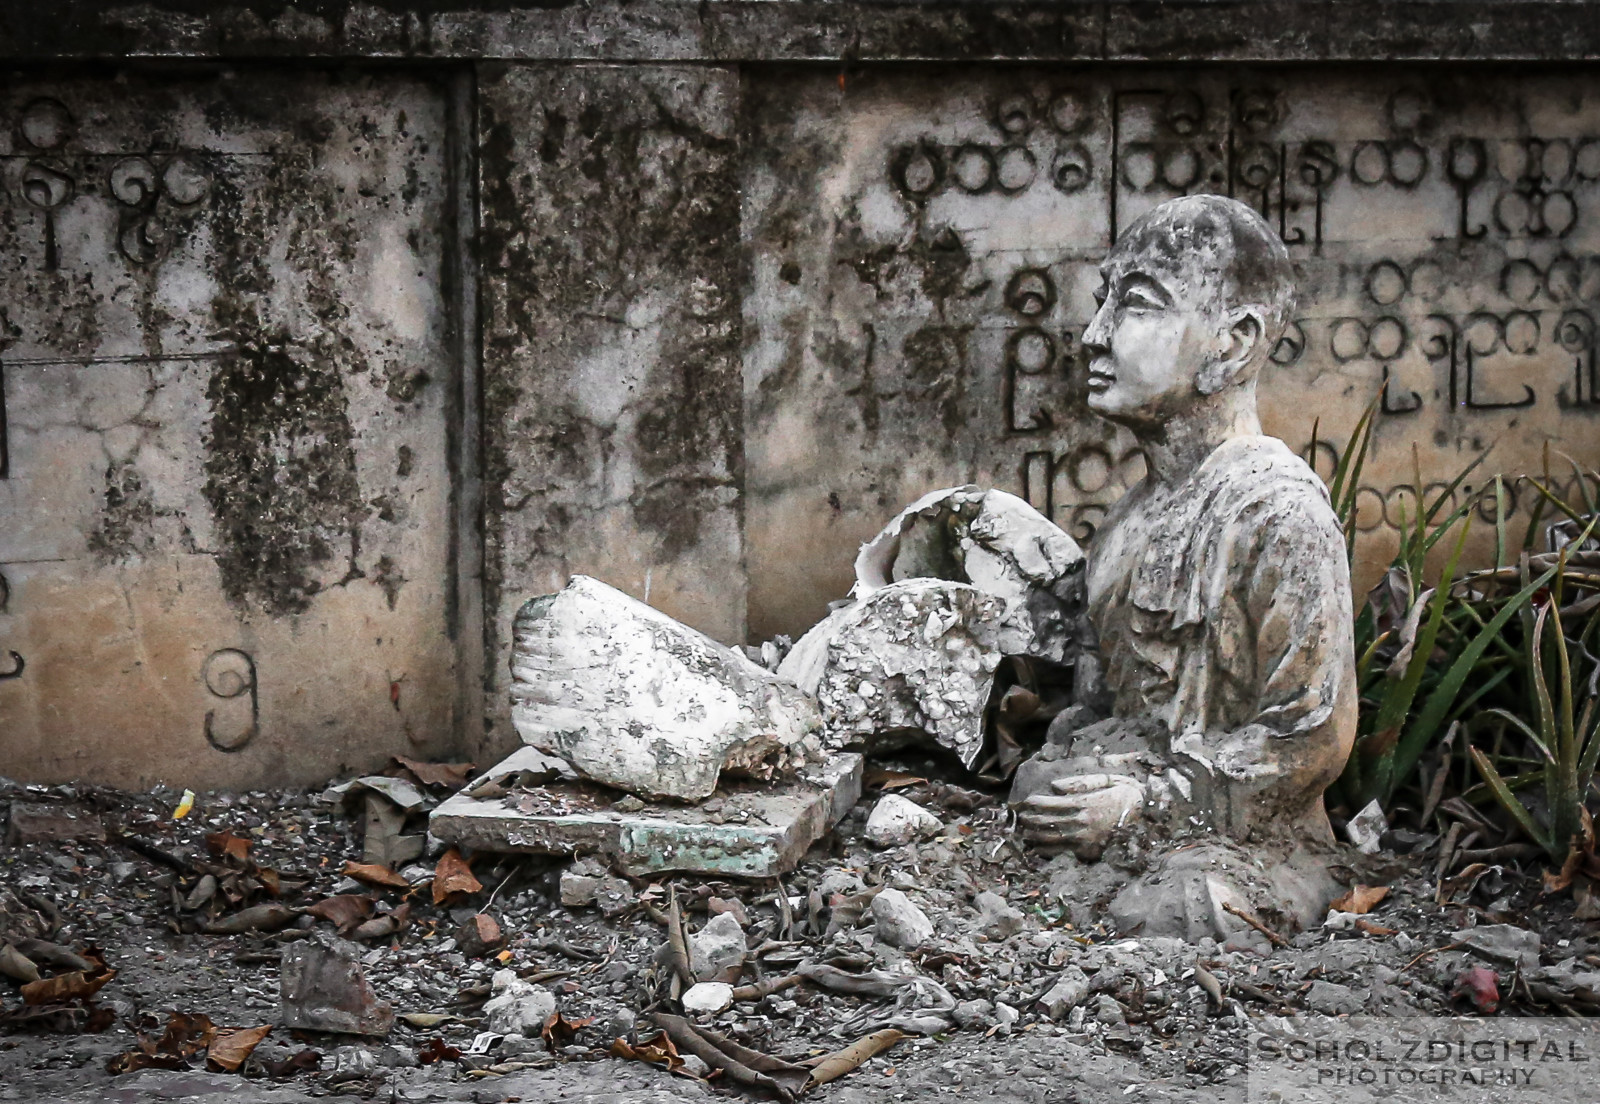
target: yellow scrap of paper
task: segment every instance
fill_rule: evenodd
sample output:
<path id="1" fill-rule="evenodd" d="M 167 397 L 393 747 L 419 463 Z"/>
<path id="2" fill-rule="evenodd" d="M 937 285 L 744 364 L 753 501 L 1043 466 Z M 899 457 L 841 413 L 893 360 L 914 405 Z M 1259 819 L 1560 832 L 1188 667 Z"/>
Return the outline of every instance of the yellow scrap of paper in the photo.
<path id="1" fill-rule="evenodd" d="M 193 791 L 185 789 L 180 802 L 173 812 L 173 819 L 183 819 L 192 811 L 195 801 L 195 795 Z"/>

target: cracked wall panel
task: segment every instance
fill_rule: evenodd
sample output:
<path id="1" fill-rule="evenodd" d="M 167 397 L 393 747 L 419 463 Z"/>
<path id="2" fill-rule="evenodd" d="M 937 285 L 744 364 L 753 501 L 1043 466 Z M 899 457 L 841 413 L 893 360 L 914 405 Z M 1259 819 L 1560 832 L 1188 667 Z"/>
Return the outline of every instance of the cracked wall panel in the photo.
<path id="1" fill-rule="evenodd" d="M 486 460 L 486 550 L 493 678 L 505 671 L 511 618 L 527 596 L 559 590 L 573 572 L 593 575 L 725 641 L 743 639 L 744 577 L 741 559 L 742 410 L 738 338 L 738 209 L 735 152 L 736 78 L 719 68 L 506 67 L 486 72 L 479 86 Z M 490 693 L 494 717 L 504 718 L 503 694 Z"/>
<path id="2" fill-rule="evenodd" d="M 0 249 L 5 309 L 0 328 L 9 417 L 11 477 L 0 482 L 0 564 L 13 590 L 0 641 L 27 656 L 27 674 L 0 694 L 0 727 L 18 746 L 17 774 L 241 785 L 322 778 L 348 764 L 376 764 L 389 752 L 445 747 L 450 735 L 453 649 L 444 631 L 449 488 L 444 435 L 444 314 L 439 291 L 444 106 L 432 84 L 394 76 L 345 79 L 283 72 L 165 80 L 87 80 L 14 85 L 0 102 Z"/>

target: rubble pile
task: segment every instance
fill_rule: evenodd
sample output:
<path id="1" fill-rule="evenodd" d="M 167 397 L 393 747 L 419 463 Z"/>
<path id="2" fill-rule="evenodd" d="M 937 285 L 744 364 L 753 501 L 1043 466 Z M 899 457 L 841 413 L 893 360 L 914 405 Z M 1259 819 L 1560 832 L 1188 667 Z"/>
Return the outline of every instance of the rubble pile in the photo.
<path id="1" fill-rule="evenodd" d="M 1095 865 L 1021 850 L 1000 796 L 937 778 L 933 761 L 875 768 L 832 836 L 781 877 L 753 880 L 677 875 L 632 876 L 601 860 L 461 852 L 434 839 L 397 880 L 367 870 L 361 833 L 374 783 L 313 794 L 201 795 L 181 821 L 171 816 L 181 796 L 4 785 L 0 801 L 61 811 L 61 823 L 99 826 L 0 850 L 4 940 L 49 979 L 79 974 L 77 954 L 102 981 L 92 994 L 53 1004 L 26 1003 L 27 982 L 0 983 L 0 1085 L 74 1086 L 178 1067 L 227 1075 L 419 1101 L 463 1099 L 463 1085 L 586 1070 L 605 1060 L 608 1080 L 670 1069 L 674 1083 L 781 1097 L 766 1081 L 740 1082 L 728 1062 L 793 1094 L 830 1057 L 913 1099 L 985 1091 L 1001 1073 L 1016 1099 L 1059 1099 L 1062 1086 L 1115 1099 L 1134 1080 L 1194 1094 L 1239 1076 L 1247 1030 L 1271 1021 L 1314 1032 L 1318 1019 L 1352 1013 L 1594 1014 L 1600 1010 L 1600 935 L 1511 866 L 1440 888 L 1427 856 L 1378 855 L 1360 876 L 1384 883 L 1337 903 L 1325 927 L 1290 937 L 1249 929 L 1222 943 L 1114 936 L 1105 926 L 1102 907 L 1138 856 L 1114 853 Z M 916 807 L 918 828 L 902 840 L 869 831 L 882 805 Z M 250 881 L 278 884 L 278 896 L 247 891 Z M 408 779 L 432 803 L 439 791 Z"/>

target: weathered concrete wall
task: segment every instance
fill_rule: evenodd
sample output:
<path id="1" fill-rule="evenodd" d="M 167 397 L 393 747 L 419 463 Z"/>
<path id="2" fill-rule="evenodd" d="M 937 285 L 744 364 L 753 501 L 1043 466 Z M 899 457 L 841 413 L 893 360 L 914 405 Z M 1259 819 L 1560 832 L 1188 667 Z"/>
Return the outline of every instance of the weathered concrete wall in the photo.
<path id="1" fill-rule="evenodd" d="M 1390 555 L 1403 519 L 1416 517 L 1416 481 L 1437 488 L 1485 451 L 1489 457 L 1461 491 L 1483 496 L 1486 475 L 1540 473 L 1548 446 L 1564 491 L 1576 493 L 1569 462 L 1600 467 L 1600 378 L 1595 375 L 1595 324 L 1600 305 L 1600 98 L 1584 79 L 1470 73 L 1171 71 L 1059 74 L 973 68 L 925 73 L 870 71 L 845 82 L 817 72 L 778 73 L 749 83 L 743 219 L 752 262 L 745 308 L 748 549 L 751 633 L 793 632 L 813 622 L 849 584 L 847 547 L 870 536 L 897 505 L 934 486 L 971 481 L 1015 491 L 1086 541 L 1105 510 L 1143 471 L 1130 438 L 1083 411 L 1078 337 L 1093 312 L 1098 261 L 1119 228 L 1160 200 L 1187 190 L 1228 192 L 1256 205 L 1289 241 L 1300 282 L 1300 312 L 1260 389 L 1266 430 L 1315 455 L 1326 473 L 1362 412 L 1388 382 L 1360 498 L 1363 545 L 1357 585 L 1370 584 Z M 1493 497 L 1481 498 L 1474 553 L 1479 561 L 1494 554 Z M 1519 538 L 1534 496 L 1524 484 L 1510 486 L 1509 528 Z"/>
<path id="2" fill-rule="evenodd" d="M 737 77 L 728 69 L 691 67 L 533 66 L 487 72 L 479 90 L 484 322 L 487 608 L 491 613 L 489 713 L 504 731 L 510 621 L 528 596 L 559 590 L 573 572 L 593 575 L 722 640 L 739 640 L 745 626 L 741 496 L 743 465 L 739 335 Z"/>
<path id="3" fill-rule="evenodd" d="M 78 777 L 117 784 L 256 785 L 317 781 L 349 765 L 376 765 L 390 752 L 426 753 L 452 745 L 455 646 L 448 633 L 450 518 L 445 423 L 449 366 L 441 291 L 445 102 L 436 86 L 406 76 L 324 76 L 305 72 L 13 81 L 0 96 L 0 256 L 0 367 L 4 374 L 6 469 L 0 482 L 0 645 L 24 657 L 23 676 L 0 683 L 4 773 L 24 778 Z"/>
<path id="4" fill-rule="evenodd" d="M 65 2 L 0 10 L 0 54 L 20 66 L 0 87 L 0 580 L 0 676 L 22 655 L 22 676 L 0 679 L 0 772 L 27 777 L 240 785 L 321 778 L 397 751 L 492 756 L 508 744 L 506 665 L 511 619 L 525 598 L 591 573 L 728 642 L 804 630 L 848 587 L 854 546 L 925 489 L 971 480 L 1018 492 L 1082 537 L 1142 466 L 1129 441 L 1081 412 L 1077 337 L 1092 310 L 1096 259 L 1136 212 L 1183 189 L 1228 191 L 1258 205 L 1286 234 L 1302 278 L 1302 308 L 1262 394 L 1269 427 L 1328 466 L 1358 413 L 1389 383 L 1361 503 L 1367 582 L 1416 498 L 1412 448 L 1427 486 L 1489 450 L 1479 474 L 1538 471 L 1545 451 L 1600 464 L 1594 327 L 1600 306 L 1600 113 L 1590 67 L 1529 72 L 1475 62 L 1600 58 L 1600 27 L 1581 3 L 1142 3 L 652 0 L 526 6 L 421 0 Z M 1462 65 L 1355 67 L 1374 58 L 1460 59 Z M 117 62 L 63 78 L 64 57 Z M 1527 487 L 1513 487 L 1512 532 L 1528 515 Z M 1479 524 L 1474 556 L 1487 556 L 1494 526 Z"/>

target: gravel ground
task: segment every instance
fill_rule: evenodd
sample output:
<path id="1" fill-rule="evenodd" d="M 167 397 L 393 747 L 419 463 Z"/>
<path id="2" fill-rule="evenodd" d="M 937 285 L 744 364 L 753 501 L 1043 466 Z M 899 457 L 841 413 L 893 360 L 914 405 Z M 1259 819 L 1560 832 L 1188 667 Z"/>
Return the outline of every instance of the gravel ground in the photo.
<path id="1" fill-rule="evenodd" d="M 1370 914 L 1275 943 L 1256 931 L 1201 945 L 1114 936 L 1100 920 L 1119 870 L 1022 851 L 998 798 L 945 781 L 909 782 L 906 773 L 879 778 L 938 817 L 944 827 L 930 837 L 882 850 L 861 838 L 875 791 L 778 886 L 681 877 L 633 882 L 598 871 L 600 907 L 561 905 L 561 876 L 570 864 L 529 857 L 469 856 L 482 889 L 435 903 L 430 884 L 442 847 L 404 869 L 410 889 L 371 887 L 345 877 L 345 863 L 362 859 L 360 819 L 319 793 L 205 794 L 185 818 L 173 819 L 181 795 L 0 784 L 0 801 L 78 812 L 107 837 L 0 846 L 0 928 L 57 923 L 48 941 L 101 957 L 117 975 L 89 1000 L 99 1014 L 80 1032 L 85 1014 L 21 1022 L 17 983 L 0 979 L 0 1101 L 142 1102 L 216 1097 L 270 1103 L 339 1096 L 398 1101 L 697 1101 L 762 1095 L 647 1064 L 607 1056 L 617 1037 L 644 1044 L 656 1033 L 650 1010 L 676 1010 L 664 919 L 675 897 L 692 934 L 720 910 L 742 916 L 747 956 L 743 984 L 786 976 L 804 963 L 880 979 L 924 979 L 882 998 L 848 995 L 807 980 L 700 1021 L 748 1048 L 796 1062 L 828 1054 L 885 1025 L 921 1031 L 806 1098 L 840 1103 L 974 1099 L 1065 1104 L 1069 1102 L 1242 1100 L 1247 1035 L 1266 1026 L 1314 1036 L 1332 1017 L 1476 1012 L 1452 992 L 1470 967 L 1494 970 L 1503 1015 L 1593 1014 L 1600 924 L 1573 919 L 1571 898 L 1543 894 L 1536 873 L 1481 861 L 1436 889 L 1437 842 L 1409 855 L 1349 856 L 1352 877 L 1391 890 Z M 183 1067 L 108 1074 L 107 1063 L 159 1035 L 173 1013 L 203 1014 L 221 1028 L 278 1025 L 282 948 L 334 925 L 304 910 L 333 895 L 365 899 L 366 919 L 405 921 L 367 926 L 362 959 L 376 994 L 403 1014 L 386 1040 L 295 1033 L 276 1026 L 236 1074 L 207 1069 L 203 1052 L 178 1061 Z M 550 1039 L 487 1036 L 484 1003 L 494 973 L 509 969 L 549 990 L 565 1020 Z M 868 897 L 885 886 L 899 889 L 933 921 L 933 939 L 908 952 L 881 938 Z M 207 935 L 251 907 L 278 903 L 276 930 Z M 1512 965 L 1492 939 L 1519 928 L 1534 935 L 1539 964 Z M 484 950 L 458 940 L 463 922 L 480 912 L 494 918 L 505 940 Z M 1064 976 L 1084 980 L 1076 1000 L 1051 1010 L 1042 1000 Z M 1476 924 L 1485 932 L 1476 952 L 1454 933 Z M 929 763 L 898 764 L 930 776 Z"/>

